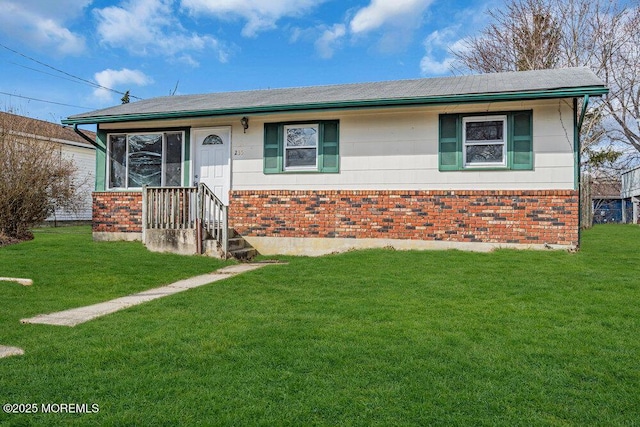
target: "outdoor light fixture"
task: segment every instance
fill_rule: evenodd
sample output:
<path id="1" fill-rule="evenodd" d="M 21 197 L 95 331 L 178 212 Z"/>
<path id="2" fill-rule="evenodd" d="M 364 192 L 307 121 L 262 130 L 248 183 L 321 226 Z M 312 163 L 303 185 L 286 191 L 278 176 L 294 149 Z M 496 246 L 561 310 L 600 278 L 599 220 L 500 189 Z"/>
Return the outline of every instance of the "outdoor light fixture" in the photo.
<path id="1" fill-rule="evenodd" d="M 245 133 L 249 126 L 249 119 L 245 116 L 241 118 L 240 122 L 244 130 L 244 134 Z"/>

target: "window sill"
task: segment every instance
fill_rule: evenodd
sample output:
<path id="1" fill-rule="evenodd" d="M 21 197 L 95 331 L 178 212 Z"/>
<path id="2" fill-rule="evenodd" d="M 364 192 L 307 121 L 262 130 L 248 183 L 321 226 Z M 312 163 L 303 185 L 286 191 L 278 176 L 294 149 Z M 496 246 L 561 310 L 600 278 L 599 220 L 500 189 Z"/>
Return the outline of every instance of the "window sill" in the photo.
<path id="1" fill-rule="evenodd" d="M 440 172 L 463 172 L 467 171 L 471 172 L 486 171 L 532 171 L 534 168 L 526 169 L 515 169 L 505 166 L 500 167 L 471 167 L 456 169 L 439 169 Z"/>
<path id="2" fill-rule="evenodd" d="M 327 171 L 307 170 L 309 171 L 301 170 L 298 170 L 294 171 L 290 171 L 268 172 L 262 172 L 266 175 L 285 175 L 306 174 L 337 174 L 341 172 L 339 171 Z"/>

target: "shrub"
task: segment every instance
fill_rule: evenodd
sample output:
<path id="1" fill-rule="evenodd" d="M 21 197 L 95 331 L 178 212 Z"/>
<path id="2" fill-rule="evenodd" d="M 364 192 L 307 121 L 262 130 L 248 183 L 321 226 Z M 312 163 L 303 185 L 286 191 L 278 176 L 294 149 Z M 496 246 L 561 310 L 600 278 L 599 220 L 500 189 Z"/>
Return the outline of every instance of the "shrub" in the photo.
<path id="1" fill-rule="evenodd" d="M 46 136 L 45 123 L 12 114 L 0 113 L 0 232 L 1 240 L 0 245 L 32 238 L 30 229 L 42 222 L 57 206 L 72 209 L 77 197 L 76 169 L 71 159 L 65 158 L 62 153 L 61 144 Z"/>

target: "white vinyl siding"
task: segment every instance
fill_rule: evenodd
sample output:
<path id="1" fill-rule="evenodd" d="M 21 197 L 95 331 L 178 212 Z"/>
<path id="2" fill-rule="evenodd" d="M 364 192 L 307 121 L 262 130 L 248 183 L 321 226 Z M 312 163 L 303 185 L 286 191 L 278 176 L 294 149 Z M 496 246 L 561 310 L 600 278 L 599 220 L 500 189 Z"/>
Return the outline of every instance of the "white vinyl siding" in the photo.
<path id="1" fill-rule="evenodd" d="M 574 189 L 573 120 L 571 100 L 557 100 L 527 101 L 409 108 L 392 108 L 384 110 L 331 111 L 288 114 L 274 114 L 251 117 L 250 126 L 244 134 L 239 117 L 181 119 L 176 121 L 123 123 L 111 124 L 112 129 L 143 128 L 158 128 L 162 126 L 191 126 L 195 127 L 232 126 L 232 190 L 321 190 L 509 190 Z M 510 111 L 532 111 L 534 143 L 534 168 L 527 170 L 480 170 L 440 171 L 438 161 L 438 119 L 440 114 L 460 114 L 495 115 Z M 318 173 L 264 174 L 264 123 L 316 123 L 323 120 L 339 120 L 340 165 L 338 173 L 322 174 Z"/>
<path id="2" fill-rule="evenodd" d="M 76 169 L 75 176 L 76 182 L 79 186 L 77 190 L 79 194 L 78 202 L 73 211 L 58 209 L 45 221 L 90 221 L 92 218 L 92 191 L 94 187 L 95 179 L 95 149 L 89 146 L 85 147 L 63 144 L 62 151 L 64 157 L 72 160 Z"/>
<path id="3" fill-rule="evenodd" d="M 320 189 L 340 189 L 441 190 L 574 189 L 573 125 L 571 102 L 564 100 L 507 103 L 407 109 L 392 109 L 381 111 L 336 112 L 270 116 L 267 121 L 303 121 L 312 117 L 317 119 L 340 119 L 340 174 L 313 175 L 267 175 L 263 173 L 262 118 L 255 117 L 247 134 L 234 134 L 233 151 L 242 155 L 234 155 L 233 164 L 232 190 L 269 189 L 305 190 Z M 532 110 L 535 166 L 529 170 L 482 170 L 438 171 L 438 118 L 441 113 L 484 113 Z"/>

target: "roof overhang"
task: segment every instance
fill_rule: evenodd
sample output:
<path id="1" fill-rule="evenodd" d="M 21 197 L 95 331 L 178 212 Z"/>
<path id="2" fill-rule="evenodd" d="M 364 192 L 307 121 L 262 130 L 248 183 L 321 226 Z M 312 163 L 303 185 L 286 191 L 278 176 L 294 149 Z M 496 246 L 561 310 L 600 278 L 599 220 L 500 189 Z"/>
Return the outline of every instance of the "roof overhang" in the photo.
<path id="1" fill-rule="evenodd" d="M 495 102 L 582 97 L 586 95 L 593 96 L 600 96 L 608 93 L 608 89 L 603 86 L 551 89 L 544 90 L 470 94 L 440 96 L 344 101 L 334 102 L 290 104 L 227 108 L 218 108 L 210 109 L 169 111 L 114 115 L 99 115 L 84 117 L 63 119 L 62 124 L 73 125 L 160 120 L 226 116 L 233 115 L 266 114 L 293 112 L 380 108 L 415 106 L 462 104 L 469 103 Z"/>

